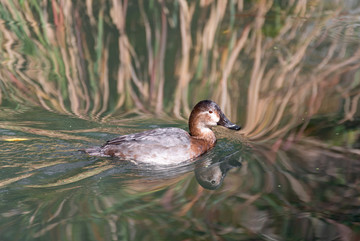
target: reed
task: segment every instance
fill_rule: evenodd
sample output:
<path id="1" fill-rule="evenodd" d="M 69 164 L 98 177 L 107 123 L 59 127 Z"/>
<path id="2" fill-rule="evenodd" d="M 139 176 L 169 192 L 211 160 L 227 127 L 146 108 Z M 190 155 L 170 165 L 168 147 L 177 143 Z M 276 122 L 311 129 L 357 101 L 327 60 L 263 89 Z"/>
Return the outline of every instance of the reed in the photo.
<path id="1" fill-rule="evenodd" d="M 216 101 L 233 120 L 245 123 L 242 133 L 252 140 L 287 137 L 293 128 L 302 125 L 296 136 L 302 135 L 312 117 L 319 114 L 339 112 L 343 108 L 343 121 L 358 117 L 360 51 L 359 42 L 352 39 L 342 40 L 351 35 L 351 26 L 333 25 L 346 10 L 339 1 L 311 1 L 301 0 L 284 3 L 269 0 L 249 1 L 238 0 L 220 1 L 213 0 L 196 2 L 155 0 L 149 1 L 100 1 L 89 0 L 82 2 L 48 0 L 36 1 L 1 1 L 0 12 L 1 50 L 2 62 L 0 72 L 1 85 L 0 100 L 11 99 L 17 102 L 30 103 L 53 111 L 90 119 L 106 120 L 115 114 L 131 111 L 161 115 L 167 113 L 186 120 L 192 106 L 200 99 L 208 98 Z"/>

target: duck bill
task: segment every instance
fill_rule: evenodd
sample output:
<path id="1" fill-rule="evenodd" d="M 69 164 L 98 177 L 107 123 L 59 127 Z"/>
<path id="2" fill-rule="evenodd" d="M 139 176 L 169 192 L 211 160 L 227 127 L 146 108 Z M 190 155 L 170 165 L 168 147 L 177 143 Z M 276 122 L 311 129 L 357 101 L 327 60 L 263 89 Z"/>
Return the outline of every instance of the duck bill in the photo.
<path id="1" fill-rule="evenodd" d="M 222 113 L 220 115 L 220 119 L 218 123 L 216 124 L 222 126 L 223 126 L 229 129 L 234 130 L 240 130 L 241 128 L 241 126 L 239 126 L 233 123 Z"/>

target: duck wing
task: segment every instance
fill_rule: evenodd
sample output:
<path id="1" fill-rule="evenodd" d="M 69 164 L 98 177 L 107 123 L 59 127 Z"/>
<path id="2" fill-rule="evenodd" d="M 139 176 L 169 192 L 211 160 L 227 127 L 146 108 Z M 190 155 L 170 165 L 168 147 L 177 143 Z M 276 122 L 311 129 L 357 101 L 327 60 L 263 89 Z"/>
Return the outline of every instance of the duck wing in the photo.
<path id="1" fill-rule="evenodd" d="M 119 145 L 126 144 L 141 145 L 160 145 L 166 147 L 180 145 L 184 145 L 185 143 L 189 143 L 189 134 L 185 131 L 181 129 L 177 128 L 159 128 L 137 133 L 120 136 L 110 140 L 105 143 L 102 147 L 110 145 Z"/>
<path id="2" fill-rule="evenodd" d="M 164 165 L 178 163 L 187 160 L 191 158 L 190 151 L 191 144 L 190 135 L 184 130 L 177 128 L 159 128 L 141 132 L 117 137 L 106 142 L 103 146 L 91 148 L 85 150 L 89 155 L 96 156 L 110 157 L 115 156 L 125 160 L 132 160 L 152 164 L 159 164 Z"/>

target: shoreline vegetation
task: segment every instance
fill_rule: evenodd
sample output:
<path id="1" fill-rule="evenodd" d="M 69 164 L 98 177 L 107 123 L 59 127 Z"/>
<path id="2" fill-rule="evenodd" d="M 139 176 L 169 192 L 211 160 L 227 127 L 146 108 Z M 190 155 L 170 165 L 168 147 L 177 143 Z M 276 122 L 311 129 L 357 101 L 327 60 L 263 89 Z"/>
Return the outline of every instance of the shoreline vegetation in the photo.
<path id="1" fill-rule="evenodd" d="M 360 42 L 355 33 L 356 10 L 338 1 L 312 1 L 300 0 L 286 2 L 265 0 L 253 1 L 236 0 L 226 1 L 205 0 L 189 2 L 184 0 L 170 1 L 160 0 L 114 1 L 97 1 L 89 0 L 80 2 L 48 0 L 36 1 L 2 1 L 0 8 L 1 56 L 2 62 L 0 70 L 0 102 L 9 99 L 17 102 L 35 105 L 51 111 L 87 119 L 106 120 L 121 113 L 140 113 L 161 115 L 171 115 L 179 119 L 186 119 L 192 107 L 198 100 L 208 98 L 218 103 L 231 119 L 244 124 L 241 133 L 251 140 L 265 140 L 292 136 L 296 138 L 303 135 L 314 116 L 336 113 L 339 118 L 337 124 L 353 120 L 359 116 L 360 80 Z"/>

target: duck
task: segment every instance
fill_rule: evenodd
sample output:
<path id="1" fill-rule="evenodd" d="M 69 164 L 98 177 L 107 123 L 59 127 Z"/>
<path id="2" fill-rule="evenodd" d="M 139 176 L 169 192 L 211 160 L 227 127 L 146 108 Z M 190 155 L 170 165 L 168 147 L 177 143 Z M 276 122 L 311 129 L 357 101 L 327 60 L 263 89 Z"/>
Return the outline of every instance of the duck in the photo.
<path id="1" fill-rule="evenodd" d="M 110 157 L 117 157 L 123 160 L 128 160 L 137 163 L 142 163 L 166 165 L 178 164 L 188 160 L 193 160 L 202 155 L 215 146 L 216 138 L 212 128 L 216 126 L 222 126 L 231 130 L 239 131 L 241 126 L 232 123 L 225 115 L 218 105 L 213 100 L 202 100 L 195 105 L 190 114 L 188 123 L 189 127 L 189 132 L 182 129 L 173 127 L 163 128 L 158 128 L 136 133 L 120 136 L 110 140 L 101 146 L 85 149 L 86 153 L 91 156 Z"/>

